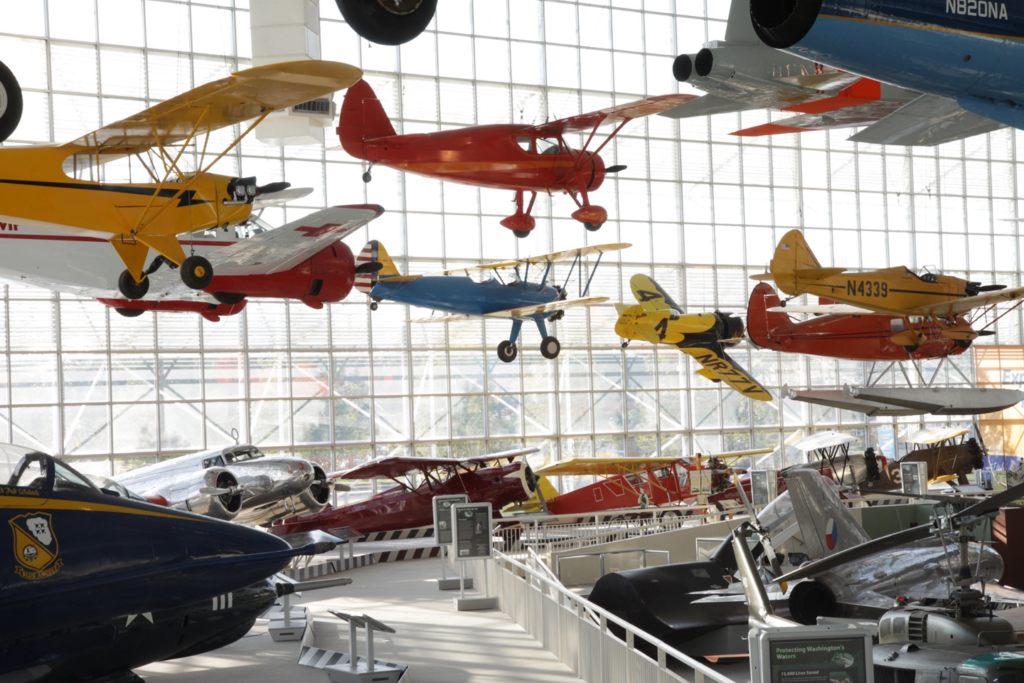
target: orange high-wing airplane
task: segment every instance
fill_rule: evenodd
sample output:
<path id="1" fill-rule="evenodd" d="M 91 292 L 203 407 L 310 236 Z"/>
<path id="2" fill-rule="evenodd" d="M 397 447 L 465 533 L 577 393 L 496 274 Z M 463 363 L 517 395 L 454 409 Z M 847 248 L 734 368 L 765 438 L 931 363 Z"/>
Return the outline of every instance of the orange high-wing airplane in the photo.
<path id="1" fill-rule="evenodd" d="M 150 248 L 158 252 L 165 261 L 180 267 L 181 281 L 194 290 L 209 286 L 214 275 L 209 261 L 199 255 L 186 256 L 176 235 L 240 223 L 249 218 L 255 197 L 285 190 L 287 182 L 258 187 L 255 178 L 233 178 L 208 172 L 270 113 L 332 93 L 358 82 L 363 72 L 349 65 L 323 61 L 298 61 L 255 67 L 196 88 L 63 145 L 0 148 L 0 221 L 87 238 L 98 237 L 109 241 L 127 267 L 119 280 L 119 289 L 127 299 L 140 299 L 149 291 L 149 281 L 144 266 Z M 218 154 L 207 155 L 211 132 L 250 120 L 256 119 Z M 100 170 L 109 162 L 127 159 L 128 175 L 136 174 L 145 182 L 103 182 Z M 194 142 L 198 146 L 196 172 L 183 170 L 182 156 Z"/>
<path id="2" fill-rule="evenodd" d="M 530 214 L 538 192 L 567 193 L 579 207 L 571 216 L 593 232 L 607 220 L 607 210 L 590 202 L 590 193 L 598 189 L 607 174 L 624 170 L 622 165 L 607 167 L 598 152 L 631 120 L 666 111 L 694 98 L 690 95 L 669 95 L 653 97 L 539 125 L 507 124 L 486 125 L 422 134 L 398 135 L 370 85 L 362 81 L 348 89 L 344 99 L 338 129 L 341 147 L 355 158 L 404 171 L 470 185 L 515 191 L 516 212 L 500 222 L 520 237 L 526 237 L 535 226 L 535 220 Z M 587 150 L 598 129 L 605 124 L 615 124 L 615 128 L 594 151 Z M 573 150 L 563 137 L 571 132 L 589 135 L 581 150 Z M 364 182 L 370 182 L 372 174 L 368 170 L 363 176 Z M 524 194 L 531 193 L 529 203 L 524 210 Z"/>

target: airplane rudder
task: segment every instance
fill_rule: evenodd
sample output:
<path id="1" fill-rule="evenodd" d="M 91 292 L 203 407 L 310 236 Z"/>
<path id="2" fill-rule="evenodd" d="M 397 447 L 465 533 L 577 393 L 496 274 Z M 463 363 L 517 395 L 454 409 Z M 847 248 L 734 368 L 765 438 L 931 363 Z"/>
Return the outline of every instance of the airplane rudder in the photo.
<path id="1" fill-rule="evenodd" d="M 767 309 L 780 306 L 781 301 L 774 289 L 766 283 L 759 283 L 753 290 L 748 301 L 747 314 L 747 335 L 755 345 L 764 348 L 770 347 L 770 336 L 793 325 L 786 313 L 771 312 Z"/>
<path id="2" fill-rule="evenodd" d="M 364 143 L 372 139 L 396 135 L 393 125 L 371 87 L 365 80 L 361 80 L 348 89 L 343 100 L 337 131 L 343 149 L 352 156 L 361 159 L 366 159 Z"/>

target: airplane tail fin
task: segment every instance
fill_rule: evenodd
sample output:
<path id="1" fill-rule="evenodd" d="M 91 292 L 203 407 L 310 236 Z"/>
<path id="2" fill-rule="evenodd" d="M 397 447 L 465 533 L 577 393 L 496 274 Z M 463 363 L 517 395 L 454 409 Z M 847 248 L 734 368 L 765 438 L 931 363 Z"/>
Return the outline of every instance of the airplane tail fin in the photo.
<path id="1" fill-rule="evenodd" d="M 364 247 L 356 259 L 356 274 L 354 286 L 358 291 L 368 295 L 380 276 L 399 276 L 400 273 L 389 256 L 384 246 L 376 240 L 371 240 Z"/>
<path id="2" fill-rule="evenodd" d="M 760 283 L 754 287 L 748 302 L 747 317 L 747 335 L 754 344 L 763 348 L 770 348 L 771 337 L 788 331 L 793 327 L 793 323 L 787 314 L 779 312 L 771 312 L 767 309 L 781 306 L 781 301 L 773 287 L 765 283 Z"/>
<path id="3" fill-rule="evenodd" d="M 724 37 L 725 41 L 730 44 L 751 44 L 755 45 L 761 43 L 754 30 L 749 7 L 749 3 L 742 0 L 732 0 Z"/>
<path id="4" fill-rule="evenodd" d="M 394 128 L 372 88 L 365 80 L 361 80 L 347 90 L 343 101 L 337 131 L 343 149 L 349 154 L 359 159 L 367 160 L 363 143 L 371 139 L 396 135 Z"/>
<path id="5" fill-rule="evenodd" d="M 812 251 L 801 232 L 795 229 L 788 232 L 780 239 L 770 263 L 771 276 L 782 291 L 791 295 L 797 295 L 801 293 L 797 288 L 797 280 L 802 279 L 817 279 L 817 273 L 824 270 Z"/>
<path id="6" fill-rule="evenodd" d="M 637 273 L 631 277 L 630 282 L 632 293 L 642 308 L 648 312 L 671 309 L 682 312 L 682 309 L 671 297 L 653 278 L 641 273 Z"/>
<path id="7" fill-rule="evenodd" d="M 831 480 L 812 470 L 796 470 L 787 475 L 786 482 L 804 543 L 812 559 L 819 559 L 865 543 L 871 540 L 839 497 L 837 487 Z"/>

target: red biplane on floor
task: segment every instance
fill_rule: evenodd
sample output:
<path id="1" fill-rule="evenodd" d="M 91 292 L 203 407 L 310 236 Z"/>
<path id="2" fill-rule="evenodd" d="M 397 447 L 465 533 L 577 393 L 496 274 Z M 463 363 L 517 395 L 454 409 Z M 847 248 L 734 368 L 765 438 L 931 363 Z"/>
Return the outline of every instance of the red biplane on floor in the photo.
<path id="1" fill-rule="evenodd" d="M 516 459 L 539 450 L 531 448 L 503 452 L 463 459 L 411 457 L 399 456 L 372 460 L 348 470 L 328 475 L 334 479 L 389 479 L 398 484 L 366 500 L 336 508 L 329 506 L 319 513 L 286 519 L 272 526 L 273 533 L 280 535 L 318 530 L 329 531 L 343 527 L 350 527 L 365 534 L 427 526 L 433 523 L 432 498 L 441 495 L 467 494 L 471 502 L 490 502 L 496 512 L 507 505 L 528 500 L 537 487 L 537 478 L 528 464 Z M 416 475 L 422 477 L 422 482 L 417 484 Z"/>
<path id="2" fill-rule="evenodd" d="M 531 213 L 537 192 L 568 193 L 578 207 L 571 217 L 595 231 L 607 220 L 607 210 L 590 202 L 590 193 L 598 189 L 607 174 L 623 170 L 625 165 L 606 167 L 599 153 L 629 120 L 660 113 L 692 99 L 693 95 L 672 95 L 658 96 L 534 126 L 519 124 L 484 125 L 422 134 L 398 135 L 370 85 L 360 80 L 345 95 L 337 131 L 343 149 L 355 158 L 409 172 L 459 183 L 514 191 L 517 211 L 500 222 L 520 237 L 525 237 L 536 225 Z M 615 128 L 593 152 L 588 149 L 598 129 L 604 124 L 615 124 Z M 564 134 L 580 133 L 588 136 L 582 149 L 574 150 L 567 143 Z M 524 196 L 528 192 L 532 196 L 524 209 Z M 362 178 L 369 183 L 371 176 L 368 170 Z"/>

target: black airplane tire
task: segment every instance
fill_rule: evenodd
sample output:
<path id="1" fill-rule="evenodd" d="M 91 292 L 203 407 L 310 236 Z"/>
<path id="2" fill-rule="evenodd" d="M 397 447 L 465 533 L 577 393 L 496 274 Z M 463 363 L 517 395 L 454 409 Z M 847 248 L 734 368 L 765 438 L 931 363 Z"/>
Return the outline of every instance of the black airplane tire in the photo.
<path id="1" fill-rule="evenodd" d="M 237 305 L 246 299 L 246 295 L 241 293 L 214 292 L 210 295 L 221 304 L 228 305 Z"/>
<path id="2" fill-rule="evenodd" d="M 141 316 L 146 310 L 139 309 L 115 308 L 114 310 L 120 315 L 127 318 L 135 318 Z"/>
<path id="3" fill-rule="evenodd" d="M 908 354 L 909 355 L 914 353 L 919 349 L 919 345 L 915 344 L 916 345 L 911 345 L 905 346 L 903 347 Z"/>
<path id="4" fill-rule="evenodd" d="M 135 300 L 142 299 L 148 292 L 150 285 L 148 277 L 144 277 L 141 282 L 137 282 L 129 271 L 125 269 L 120 276 L 118 282 L 118 287 L 121 294 L 130 300 Z"/>
<path id="5" fill-rule="evenodd" d="M 548 359 L 553 359 L 557 358 L 560 352 L 560 342 L 553 336 L 547 336 L 541 341 L 540 350 L 542 356 Z"/>
<path id="6" fill-rule="evenodd" d="M 0 102 L 0 142 L 4 141 L 12 135 L 20 122 L 23 111 L 23 98 L 20 86 L 15 76 L 6 65 L 0 62 Z"/>
<path id="7" fill-rule="evenodd" d="M 972 340 L 955 340 L 954 343 L 957 348 L 966 349 L 970 348 L 972 344 Z"/>
<path id="8" fill-rule="evenodd" d="M 596 224 L 596 225 L 589 222 L 584 223 L 585 228 L 589 231 L 594 232 L 600 229 L 603 225 L 603 223 Z"/>
<path id="9" fill-rule="evenodd" d="M 516 344 L 512 343 L 507 340 L 503 340 L 497 347 L 497 354 L 500 360 L 506 363 L 511 363 L 516 359 L 518 351 Z"/>
<path id="10" fill-rule="evenodd" d="M 199 290 L 203 289 L 211 284 L 213 277 L 213 270 L 212 266 L 208 260 L 201 256 L 193 255 L 185 259 L 180 268 L 181 279 L 184 284 L 191 289 L 195 290 Z"/>
<path id="11" fill-rule="evenodd" d="M 513 230 L 512 232 L 516 237 L 521 239 L 529 237 L 530 231 Z"/>
<path id="12" fill-rule="evenodd" d="M 400 14 L 388 8 L 384 0 L 335 0 L 344 19 L 358 35 L 371 42 L 383 45 L 400 45 L 408 42 L 416 37 L 428 26 L 436 11 L 437 0 L 388 0 L 388 4 L 407 8 Z"/>
<path id="13" fill-rule="evenodd" d="M 379 306 L 380 305 L 376 302 L 371 302 L 369 306 L 370 310 L 374 311 L 378 310 Z"/>
<path id="14" fill-rule="evenodd" d="M 362 181 L 366 184 L 370 183 L 372 180 L 372 176 L 370 172 L 364 172 L 362 175 Z"/>

